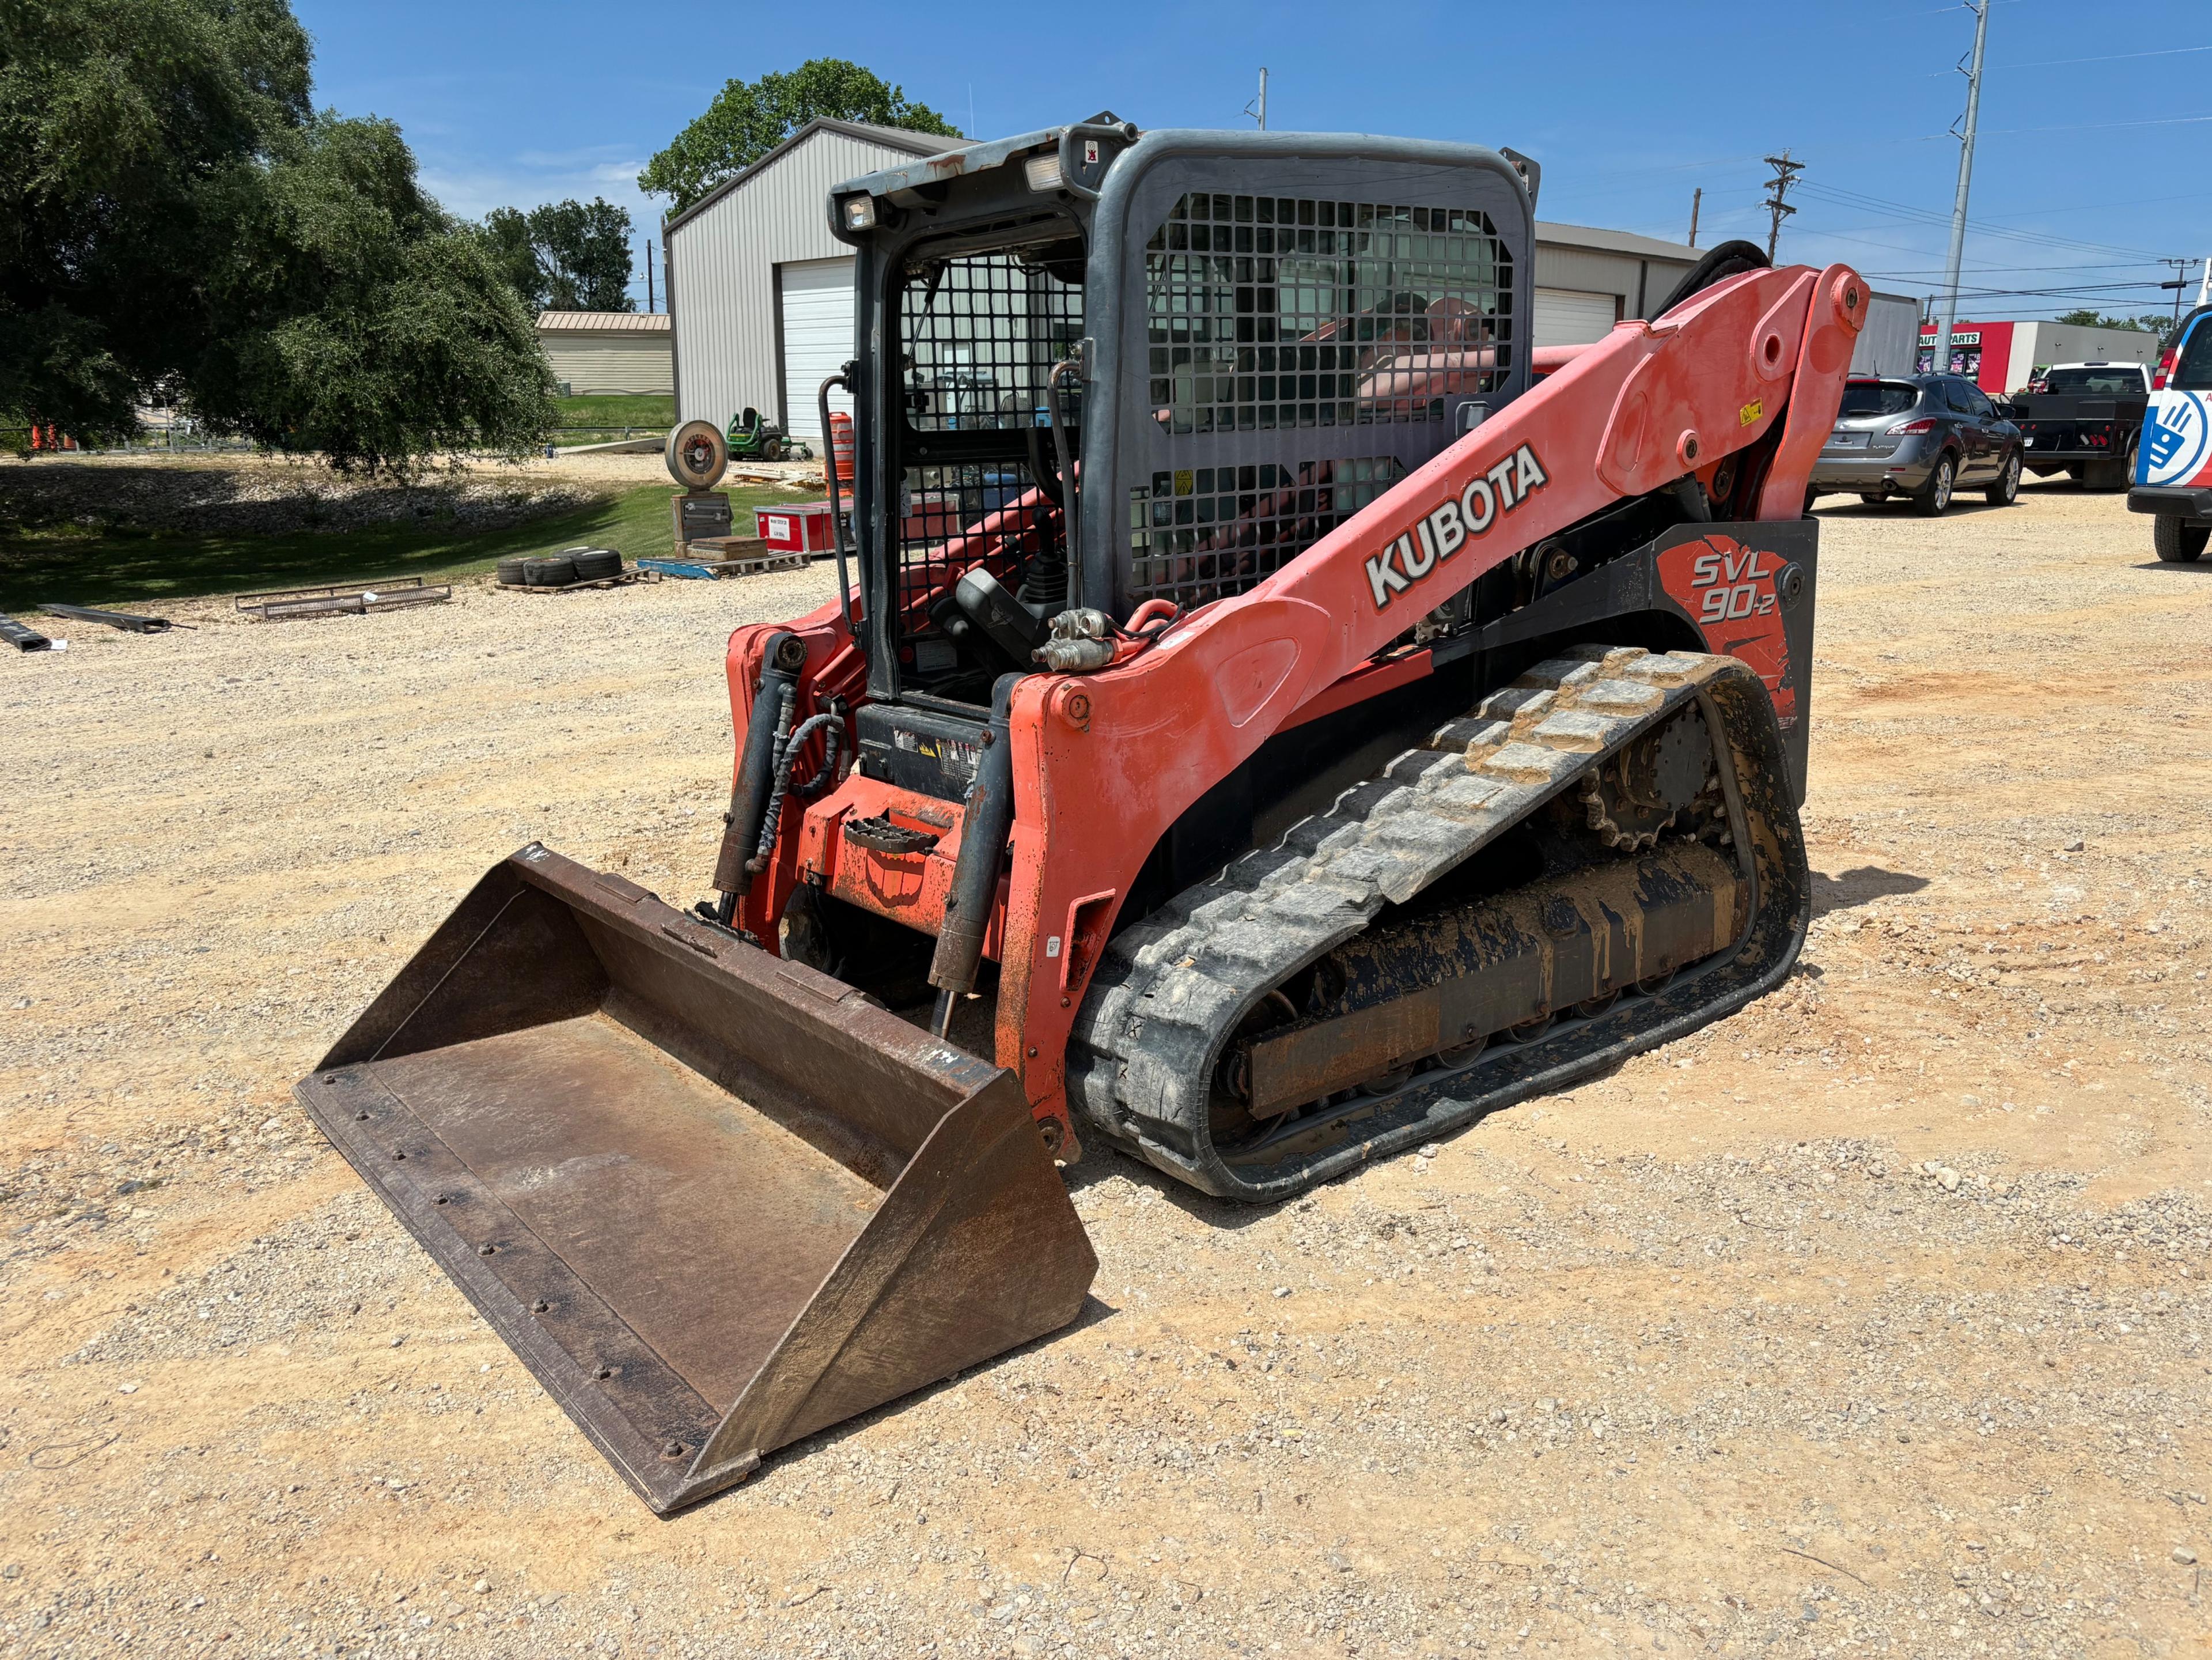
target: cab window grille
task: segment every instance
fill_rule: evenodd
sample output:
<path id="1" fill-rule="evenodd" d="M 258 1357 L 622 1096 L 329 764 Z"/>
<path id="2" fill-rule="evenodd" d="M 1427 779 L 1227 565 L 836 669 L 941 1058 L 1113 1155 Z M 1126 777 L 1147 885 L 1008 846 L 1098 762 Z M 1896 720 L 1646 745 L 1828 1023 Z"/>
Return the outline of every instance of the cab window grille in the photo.
<path id="1" fill-rule="evenodd" d="M 1066 277 L 1079 276 L 1079 248 L 1054 243 L 1037 249 L 917 262 L 908 270 L 901 295 L 900 316 L 907 425 L 916 433 L 1020 428 L 1048 418 L 1043 390 L 1053 365 L 1066 356 L 1083 331 L 1083 288 Z M 1073 398 L 1063 404 L 1064 415 L 1073 413 Z"/>
<path id="2" fill-rule="evenodd" d="M 1494 392 L 1507 385 L 1516 346 L 1510 257 L 1487 216 L 1474 210 L 1194 192 L 1179 198 L 1146 246 L 1148 391 L 1153 419 L 1170 435 L 1257 432 L 1442 420 L 1448 397 Z"/>
<path id="3" fill-rule="evenodd" d="M 1065 239 L 955 257 L 916 259 L 902 272 L 897 306 L 905 447 L 931 441 L 970 458 L 902 466 L 894 544 L 897 550 L 896 634 L 903 663 L 925 677 L 952 665 L 954 647 L 928 612 L 933 596 L 977 562 L 1012 591 L 1033 580 L 1048 586 L 1056 569 L 1064 595 L 1064 542 L 1057 508 L 1036 484 L 1033 462 L 1053 465 L 1046 388 L 1053 366 L 1070 355 L 1084 327 L 1081 244 Z M 1080 414 L 1079 392 L 1071 382 L 1060 388 L 1062 423 L 1071 428 Z"/>
<path id="4" fill-rule="evenodd" d="M 902 471 L 900 496 L 898 593 L 901 637 L 909 642 L 940 633 L 926 612 L 932 596 L 978 562 L 1010 590 L 1020 585 L 1048 530 L 1058 545 L 1057 510 L 1035 489 L 1029 470 L 1020 464 L 992 462 L 908 467 Z"/>
<path id="5" fill-rule="evenodd" d="M 1129 519 L 1133 593 L 1140 599 L 1164 598 L 1188 607 L 1245 591 L 1380 496 L 1406 472 L 1402 462 L 1390 457 L 1190 468 L 1161 471 L 1130 490 Z"/>

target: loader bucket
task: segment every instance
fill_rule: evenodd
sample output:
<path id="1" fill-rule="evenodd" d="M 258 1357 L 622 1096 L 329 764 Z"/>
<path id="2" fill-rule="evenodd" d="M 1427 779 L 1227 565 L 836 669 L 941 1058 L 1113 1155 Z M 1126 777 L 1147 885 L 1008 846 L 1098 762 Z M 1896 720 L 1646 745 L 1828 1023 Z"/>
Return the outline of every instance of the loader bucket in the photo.
<path id="1" fill-rule="evenodd" d="M 738 1482 L 770 1451 L 1063 1326 L 1077 1315 L 1096 1268 L 1095 1256 L 1012 1074 L 936 1040 L 836 980 L 783 960 L 672 908 L 636 885 L 532 845 L 493 868 L 295 1092 L 308 1112 L 641 1496 L 665 1512 Z"/>

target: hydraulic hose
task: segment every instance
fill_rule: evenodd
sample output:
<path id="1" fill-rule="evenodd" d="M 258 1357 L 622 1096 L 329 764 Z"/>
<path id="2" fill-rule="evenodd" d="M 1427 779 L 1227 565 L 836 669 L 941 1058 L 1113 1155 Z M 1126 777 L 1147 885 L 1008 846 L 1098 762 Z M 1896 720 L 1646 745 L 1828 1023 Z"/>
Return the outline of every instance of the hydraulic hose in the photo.
<path id="1" fill-rule="evenodd" d="M 1000 866 L 1013 822 L 1010 727 L 1012 695 L 1024 675 L 1008 672 L 996 680 L 982 757 L 965 799 L 960 843 L 945 915 L 927 978 L 939 990 L 931 1028 L 940 1037 L 945 1036 L 957 1000 L 973 988 L 996 896 Z"/>
<path id="2" fill-rule="evenodd" d="M 865 661 L 866 651 L 853 603 L 838 469 L 831 433 L 829 393 L 834 386 L 851 391 L 850 377 L 858 366 L 848 362 L 838 373 L 825 379 L 818 388 L 817 399 L 821 430 L 826 452 L 825 479 L 830 506 L 841 611 L 855 648 Z"/>
<path id="3" fill-rule="evenodd" d="M 820 789 L 835 771 L 842 719 L 834 714 L 825 713 L 814 715 L 779 737 L 773 774 L 773 786 L 763 818 L 757 850 L 746 866 L 748 872 L 755 873 L 767 868 L 771 860 L 781 821 L 782 806 L 787 794 L 805 799 Z M 803 747 L 817 731 L 823 731 L 825 757 L 822 766 L 807 783 L 793 787 L 789 776 L 790 766 Z"/>
<path id="4" fill-rule="evenodd" d="M 713 882 L 720 897 L 715 908 L 718 919 L 726 925 L 733 918 L 738 896 L 750 885 L 746 867 L 757 842 L 775 779 L 778 732 L 806 657 L 804 642 L 787 631 L 769 635 L 762 656 L 763 671 L 753 701 Z"/>
<path id="5" fill-rule="evenodd" d="M 1047 377 L 1046 393 L 1057 463 L 1060 471 L 1062 519 L 1065 530 L 1066 568 L 1061 590 L 1063 597 L 1083 594 L 1079 484 L 1077 476 L 1077 459 L 1069 445 L 1061 411 L 1059 383 L 1066 372 L 1083 370 L 1083 359 L 1079 354 L 1055 363 Z"/>

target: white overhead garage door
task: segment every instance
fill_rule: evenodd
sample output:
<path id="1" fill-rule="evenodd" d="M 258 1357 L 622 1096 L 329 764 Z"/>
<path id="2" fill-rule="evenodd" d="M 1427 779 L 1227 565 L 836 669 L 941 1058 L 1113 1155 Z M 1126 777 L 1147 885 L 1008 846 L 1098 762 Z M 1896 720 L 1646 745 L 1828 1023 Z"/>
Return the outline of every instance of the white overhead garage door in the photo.
<path id="1" fill-rule="evenodd" d="M 821 443 L 818 391 L 822 381 L 853 356 L 855 337 L 854 298 L 854 260 L 837 259 L 787 263 L 781 266 L 781 332 L 784 381 L 790 434 Z M 851 411 L 852 401 L 846 391 L 831 392 L 832 410 Z"/>
<path id="2" fill-rule="evenodd" d="M 1615 295 L 1537 287 L 1534 291 L 1534 344 L 1537 347 L 1583 344 L 1601 339 L 1616 322 L 1619 306 Z"/>

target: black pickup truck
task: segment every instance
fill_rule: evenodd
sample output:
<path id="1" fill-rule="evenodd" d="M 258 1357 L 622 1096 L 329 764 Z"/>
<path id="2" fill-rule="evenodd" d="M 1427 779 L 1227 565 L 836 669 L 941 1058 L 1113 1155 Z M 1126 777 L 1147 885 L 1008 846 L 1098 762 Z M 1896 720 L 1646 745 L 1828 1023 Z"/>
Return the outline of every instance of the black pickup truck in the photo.
<path id="1" fill-rule="evenodd" d="M 2125 489 L 2134 472 L 2137 443 L 2151 390 L 2151 368 L 2132 362 L 2089 362 L 2052 367 L 2006 402 L 2022 434 L 2025 466 L 2039 477 L 2066 472 L 2093 489 Z"/>

